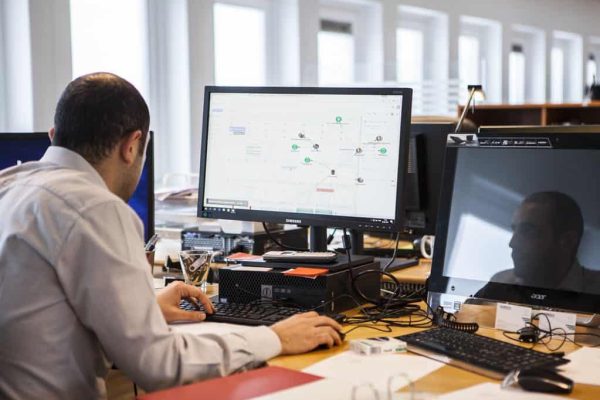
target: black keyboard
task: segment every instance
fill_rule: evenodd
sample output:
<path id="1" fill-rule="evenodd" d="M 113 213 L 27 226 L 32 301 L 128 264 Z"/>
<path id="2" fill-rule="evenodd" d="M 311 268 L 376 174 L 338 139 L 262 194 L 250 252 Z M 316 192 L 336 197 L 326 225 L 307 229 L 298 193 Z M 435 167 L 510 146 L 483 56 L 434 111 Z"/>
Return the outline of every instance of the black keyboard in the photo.
<path id="1" fill-rule="evenodd" d="M 270 303 L 251 303 L 247 304 L 225 303 L 214 303 L 215 313 L 211 314 L 206 314 L 208 321 L 257 326 L 260 325 L 270 325 L 287 318 L 295 314 L 307 311 L 300 308 L 269 304 Z M 180 304 L 180 308 L 187 310 L 198 311 L 204 311 L 204 309 L 186 300 L 181 300 Z M 327 315 L 341 323 L 344 317 L 342 314 Z"/>
<path id="2" fill-rule="evenodd" d="M 531 369 L 536 368 L 551 369 L 570 361 L 561 357 L 536 351 L 483 336 L 447 328 L 434 328 L 429 330 L 396 337 L 406 342 L 409 351 L 419 354 L 487 376 L 496 379 L 502 379 L 510 372 L 517 369 Z"/>

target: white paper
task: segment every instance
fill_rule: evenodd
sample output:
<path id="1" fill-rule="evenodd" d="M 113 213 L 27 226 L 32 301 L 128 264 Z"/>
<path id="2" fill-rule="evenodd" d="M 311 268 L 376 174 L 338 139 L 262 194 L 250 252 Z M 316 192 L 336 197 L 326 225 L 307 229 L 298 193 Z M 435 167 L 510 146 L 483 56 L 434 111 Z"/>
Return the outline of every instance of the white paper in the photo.
<path id="1" fill-rule="evenodd" d="M 564 399 L 564 397 L 533 392 L 529 392 L 516 388 L 512 388 L 502 389 L 500 384 L 490 383 L 484 383 L 478 385 L 472 386 L 468 388 L 439 396 L 437 400 L 504 400 L 508 399 L 513 400 L 529 400 L 533 399 L 540 400 L 553 400 Z"/>
<path id="2" fill-rule="evenodd" d="M 445 365 L 445 364 L 420 356 L 408 354 L 391 354 L 372 356 L 364 356 L 347 351 L 340 354 L 330 357 L 303 370 L 306 373 L 347 382 L 347 384 L 356 385 L 371 383 L 376 389 L 386 391 L 390 377 L 394 377 L 391 382 L 391 390 L 395 391 L 409 384 L 408 380 L 415 381 Z M 407 379 L 402 378 L 403 373 Z"/>
<path id="3" fill-rule="evenodd" d="M 390 397 L 386 391 L 378 391 L 371 386 L 367 385 L 350 385 L 346 382 L 334 379 L 328 379 L 326 378 L 280 391 L 254 398 L 254 400 L 330 400 L 377 400 L 381 399 L 392 400 L 409 400 L 418 399 L 422 400 L 431 398 L 422 395 L 413 398 L 409 392 L 392 393 Z"/>
<path id="4" fill-rule="evenodd" d="M 170 324 L 169 326 L 174 332 L 194 334 L 196 335 L 211 334 L 222 335 L 252 329 L 249 326 L 215 322 L 205 322 L 183 323 L 178 323 Z"/>
<path id="5" fill-rule="evenodd" d="M 294 387 L 255 398 L 255 400 L 299 400 L 316 399 L 339 400 L 348 400 L 353 399 L 352 394 L 352 386 L 338 380 L 330 379 L 321 379 L 316 381 Z M 373 390 L 358 388 L 356 391 L 356 400 L 370 400 L 376 398 Z M 378 393 L 379 397 L 382 395 Z"/>
<path id="6" fill-rule="evenodd" d="M 538 316 L 538 325 L 541 330 L 547 330 L 561 328 L 567 333 L 575 333 L 576 319 L 577 317 L 575 313 L 570 313 L 550 311 L 544 311 L 539 314 L 545 314 Z M 559 334 L 563 332 L 559 331 L 555 333 Z M 548 326 L 548 322 L 550 322 L 550 326 Z M 544 316 L 546 314 L 547 318 Z"/>
<path id="7" fill-rule="evenodd" d="M 235 267 L 229 268 L 236 271 L 248 271 L 263 272 L 267 272 L 272 270 L 272 268 L 268 267 L 247 266 L 246 266 L 237 266 Z"/>
<path id="8" fill-rule="evenodd" d="M 565 358 L 571 360 L 571 362 L 560 367 L 561 371 L 565 373 L 563 374 L 577 383 L 596 385 L 600 386 L 600 348 L 593 348 L 585 347 L 568 354 Z"/>
<path id="9" fill-rule="evenodd" d="M 526 307 L 503 303 L 497 303 L 496 312 L 495 328 L 501 330 L 514 332 L 524 327 L 527 323 L 531 321 L 531 313 L 532 309 L 530 307 Z"/>

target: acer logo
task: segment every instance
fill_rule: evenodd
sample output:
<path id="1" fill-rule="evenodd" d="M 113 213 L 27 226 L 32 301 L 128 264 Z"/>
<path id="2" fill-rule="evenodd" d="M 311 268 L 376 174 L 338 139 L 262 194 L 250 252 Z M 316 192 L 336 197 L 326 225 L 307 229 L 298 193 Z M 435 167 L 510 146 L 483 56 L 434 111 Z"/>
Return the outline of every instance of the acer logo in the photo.
<path id="1" fill-rule="evenodd" d="M 303 222 L 299 219 L 286 219 L 286 223 L 295 224 L 300 224 Z"/>
<path id="2" fill-rule="evenodd" d="M 531 293 L 531 298 L 537 300 L 544 300 L 547 296 L 548 295 L 540 294 L 533 293 L 532 295 Z"/>

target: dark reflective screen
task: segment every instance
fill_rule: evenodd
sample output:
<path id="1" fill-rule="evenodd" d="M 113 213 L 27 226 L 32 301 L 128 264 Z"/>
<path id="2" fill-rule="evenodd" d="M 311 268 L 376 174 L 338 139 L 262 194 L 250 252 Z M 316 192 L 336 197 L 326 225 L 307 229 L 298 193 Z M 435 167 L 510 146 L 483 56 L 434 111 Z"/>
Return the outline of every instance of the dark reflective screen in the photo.
<path id="1" fill-rule="evenodd" d="M 600 158 L 597 150 L 500 149 L 488 148 L 458 149 L 445 255 L 444 273 L 457 294 L 485 297 L 488 281 L 520 286 L 571 291 L 581 293 L 600 294 L 600 175 Z"/>

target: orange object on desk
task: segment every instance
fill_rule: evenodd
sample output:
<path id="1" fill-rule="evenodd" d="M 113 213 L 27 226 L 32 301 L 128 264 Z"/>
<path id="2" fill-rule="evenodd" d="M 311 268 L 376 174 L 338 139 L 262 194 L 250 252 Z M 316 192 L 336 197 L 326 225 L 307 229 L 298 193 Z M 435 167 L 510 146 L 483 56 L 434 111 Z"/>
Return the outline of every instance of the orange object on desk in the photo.
<path id="1" fill-rule="evenodd" d="M 324 275 L 328 273 L 329 269 L 317 268 L 302 267 L 298 267 L 291 270 L 286 271 L 283 273 L 284 275 L 305 277 L 314 278 L 318 276 Z"/>
<path id="2" fill-rule="evenodd" d="M 248 253 L 238 252 L 237 252 L 224 257 L 228 260 L 239 261 L 261 260 L 262 256 L 249 254 Z"/>
<path id="3" fill-rule="evenodd" d="M 214 379 L 164 390 L 140 396 L 137 400 L 195 400 L 199 399 L 242 400 L 253 398 L 315 381 L 323 378 L 317 376 L 285 368 L 272 366 L 257 369 L 247 372 Z"/>

